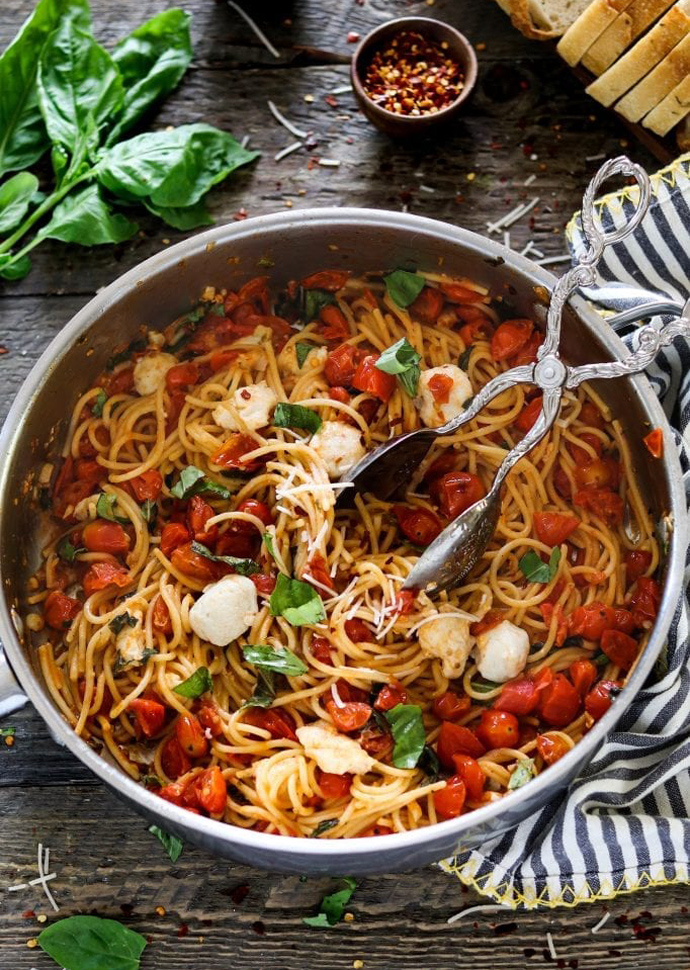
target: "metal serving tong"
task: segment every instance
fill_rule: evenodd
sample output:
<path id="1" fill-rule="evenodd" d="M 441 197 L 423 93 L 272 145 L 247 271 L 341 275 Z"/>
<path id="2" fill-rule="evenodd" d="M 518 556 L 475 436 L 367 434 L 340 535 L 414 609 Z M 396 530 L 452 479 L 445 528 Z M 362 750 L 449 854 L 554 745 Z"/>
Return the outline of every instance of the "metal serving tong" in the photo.
<path id="1" fill-rule="evenodd" d="M 543 439 L 558 416 L 564 388 L 575 388 L 584 381 L 630 375 L 645 370 L 661 347 L 669 345 L 678 336 L 690 337 L 690 299 L 682 309 L 679 318 L 658 329 L 651 326 L 641 329 L 638 349 L 624 360 L 570 367 L 561 362 L 559 354 L 562 314 L 568 298 L 580 287 L 594 287 L 596 266 L 606 247 L 625 238 L 635 230 L 647 212 L 651 198 L 651 183 L 645 171 L 622 155 L 603 164 L 584 193 L 581 217 L 588 248 L 577 264 L 558 280 L 552 292 L 546 321 L 544 341 L 539 350 L 536 363 L 516 367 L 498 375 L 479 390 L 469 407 L 454 419 L 437 429 L 422 429 L 395 437 L 375 449 L 350 470 L 346 477 L 355 487 L 343 490 L 342 504 L 347 504 L 354 490 L 370 492 L 387 499 L 413 475 L 436 437 L 452 434 L 476 416 L 488 402 L 516 384 L 534 385 L 542 391 L 542 409 L 533 427 L 507 455 L 499 467 L 489 493 L 452 521 L 426 549 L 409 574 L 402 589 L 424 590 L 431 596 L 457 585 L 479 560 L 491 539 L 499 517 L 502 486 L 512 468 Z M 606 232 L 595 221 L 594 200 L 604 181 L 616 174 L 634 177 L 641 195 L 632 215 L 624 225 Z M 654 304 L 646 302 L 638 315 L 647 315 Z"/>

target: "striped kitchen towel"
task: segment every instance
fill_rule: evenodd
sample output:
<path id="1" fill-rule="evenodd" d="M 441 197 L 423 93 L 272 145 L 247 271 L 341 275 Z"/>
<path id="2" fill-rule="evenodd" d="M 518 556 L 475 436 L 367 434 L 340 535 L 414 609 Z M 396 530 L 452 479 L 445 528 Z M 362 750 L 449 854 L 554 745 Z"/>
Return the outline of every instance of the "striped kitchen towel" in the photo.
<path id="1" fill-rule="evenodd" d="M 690 882 L 690 603 L 686 594 L 678 604 L 665 652 L 656 671 L 587 768 L 566 793 L 512 831 L 444 864 L 445 868 L 489 898 L 513 906 L 571 906 L 584 901 L 590 902 L 654 885 Z M 618 280 L 662 292 L 684 301 L 690 294 L 690 154 L 653 176 L 654 201 L 636 235 L 606 250 L 599 267 L 600 283 Z M 679 339 L 659 355 L 647 374 L 675 431 L 690 505 L 690 343 Z M 635 187 L 600 198 L 597 204 L 604 227 L 619 226 L 632 209 Z M 579 255 L 585 247 L 577 215 L 566 229 L 570 252 Z M 686 563 L 686 591 L 690 576 L 690 559 Z M 635 346 L 635 333 L 628 340 Z"/>

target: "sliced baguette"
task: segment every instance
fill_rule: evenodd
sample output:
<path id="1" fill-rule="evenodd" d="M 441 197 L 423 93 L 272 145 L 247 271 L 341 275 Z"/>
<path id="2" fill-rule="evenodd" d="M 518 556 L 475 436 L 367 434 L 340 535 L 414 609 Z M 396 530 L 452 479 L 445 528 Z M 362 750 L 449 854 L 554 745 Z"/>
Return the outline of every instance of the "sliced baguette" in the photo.
<path id="1" fill-rule="evenodd" d="M 587 92 L 604 106 L 609 106 L 619 99 L 660 62 L 684 37 L 690 29 L 690 0 L 678 0 L 675 4 L 650 31 L 646 34 L 625 54 L 598 78 L 587 87 Z"/>
<path id="2" fill-rule="evenodd" d="M 690 114 L 688 114 L 678 126 L 676 133 L 676 141 L 681 152 L 690 152 Z"/>
<path id="3" fill-rule="evenodd" d="M 622 12 L 629 6 L 632 0 L 593 0 L 590 4 L 570 27 L 563 36 L 557 47 L 558 52 L 570 66 L 576 65 L 591 46 L 616 18 Z"/>
<path id="4" fill-rule="evenodd" d="M 548 39 L 561 36 L 592 0 L 497 0 L 502 9 L 509 15 L 514 26 L 526 36 L 533 39 Z"/>
<path id="5" fill-rule="evenodd" d="M 687 75 L 642 121 L 643 126 L 650 129 L 660 136 L 665 136 L 677 123 L 685 118 L 687 122 L 690 118 L 690 75 Z M 679 132 L 678 143 L 680 148 L 684 150 L 690 149 L 690 127 L 687 123 Z M 686 140 L 684 148 L 683 136 Z"/>
<path id="6" fill-rule="evenodd" d="M 645 30 L 673 4 L 674 0 L 634 0 L 631 4 L 621 13 L 586 52 L 582 59 L 582 65 L 599 77 Z"/>
<path id="7" fill-rule="evenodd" d="M 615 110 L 629 121 L 635 122 L 647 115 L 667 97 L 682 81 L 690 76 L 690 31 L 683 40 L 673 48 L 663 60 L 615 105 Z"/>

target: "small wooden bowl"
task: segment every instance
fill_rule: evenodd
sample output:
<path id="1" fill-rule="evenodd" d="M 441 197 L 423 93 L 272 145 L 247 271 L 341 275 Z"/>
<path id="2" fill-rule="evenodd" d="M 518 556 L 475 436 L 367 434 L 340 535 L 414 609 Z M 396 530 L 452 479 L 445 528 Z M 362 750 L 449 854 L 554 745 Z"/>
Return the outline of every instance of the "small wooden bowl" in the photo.
<path id="1" fill-rule="evenodd" d="M 426 134 L 432 130 L 446 124 L 459 114 L 474 88 L 477 77 L 477 60 L 473 47 L 464 35 L 454 28 L 436 19 L 412 16 L 395 19 L 382 24 L 363 38 L 353 54 L 351 65 L 351 79 L 355 95 L 365 115 L 375 126 L 392 137 L 407 137 Z M 363 83 L 370 63 L 376 51 L 395 35 L 403 31 L 413 31 L 438 44 L 446 42 L 448 46 L 448 54 L 458 61 L 464 73 L 464 86 L 455 101 L 438 112 L 416 116 L 397 114 L 376 104 L 365 91 Z"/>

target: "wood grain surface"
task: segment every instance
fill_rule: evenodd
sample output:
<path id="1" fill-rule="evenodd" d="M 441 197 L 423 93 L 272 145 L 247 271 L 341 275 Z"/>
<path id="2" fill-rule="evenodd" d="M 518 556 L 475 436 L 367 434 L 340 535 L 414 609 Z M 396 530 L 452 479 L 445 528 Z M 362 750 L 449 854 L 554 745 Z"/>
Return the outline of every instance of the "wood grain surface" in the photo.
<path id="1" fill-rule="evenodd" d="M 541 200 L 531 217 L 511 228 L 511 244 L 519 250 L 530 240 L 547 256 L 564 253 L 563 228 L 597 166 L 596 155 L 626 152 L 652 170 L 655 163 L 616 120 L 589 99 L 548 47 L 522 39 L 491 0 L 305 0 L 245 3 L 282 53 L 275 61 L 224 2 L 192 0 L 184 5 L 194 14 L 195 61 L 182 85 L 150 123 L 155 127 L 202 120 L 249 137 L 263 157 L 212 192 L 210 210 L 219 222 L 295 207 L 350 205 L 412 211 L 484 232 L 486 223 L 536 195 Z M 188 845 L 174 866 L 140 819 L 100 785 L 74 758 L 54 743 L 40 719 L 28 706 L 9 720 L 18 729 L 12 749 L 0 744 L 0 889 L 36 876 L 36 843 L 49 844 L 57 877 L 53 886 L 63 914 L 95 912 L 120 919 L 151 939 L 142 962 L 143 970 L 337 970 L 363 966 L 364 970 L 441 970 L 533 967 L 552 962 L 545 934 L 552 933 L 559 967 L 600 970 L 634 966 L 640 970 L 688 970 L 690 963 L 685 887 L 655 889 L 610 903 L 611 918 L 596 936 L 590 932 L 605 910 L 599 903 L 571 910 L 484 914 L 448 926 L 448 916 L 481 900 L 437 868 L 361 880 L 349 907 L 354 918 L 327 931 L 309 929 L 302 922 L 337 881 L 272 875 L 222 862 Z M 433 15 L 457 25 L 478 48 L 481 75 L 475 96 L 462 120 L 444 136 L 399 146 L 367 125 L 347 92 L 329 106 L 324 97 L 347 82 L 348 31 L 365 32 L 386 19 L 408 13 Z M 95 292 L 141 260 L 182 237 L 144 215 L 140 233 L 128 244 L 87 250 L 47 242 L 36 252 L 33 272 L 19 283 L 0 285 L 0 343 L 9 352 L 0 358 L 0 414 L 5 414 L 17 388 L 51 338 Z M 27 944 L 42 928 L 35 916 L 52 913 L 38 890 L 0 894 L 0 970 L 49 970 L 53 962 Z M 92 0 L 95 33 L 106 46 L 167 5 L 164 0 Z M 276 163 L 272 156 L 293 140 L 268 112 L 267 100 L 272 98 L 291 120 L 312 132 L 316 145 Z M 6 45 L 31 7 L 29 0 L 1 0 L 0 48 Z M 318 156 L 341 160 L 338 169 L 317 166 Z"/>

